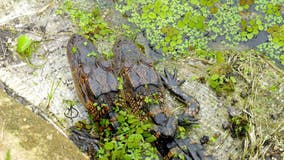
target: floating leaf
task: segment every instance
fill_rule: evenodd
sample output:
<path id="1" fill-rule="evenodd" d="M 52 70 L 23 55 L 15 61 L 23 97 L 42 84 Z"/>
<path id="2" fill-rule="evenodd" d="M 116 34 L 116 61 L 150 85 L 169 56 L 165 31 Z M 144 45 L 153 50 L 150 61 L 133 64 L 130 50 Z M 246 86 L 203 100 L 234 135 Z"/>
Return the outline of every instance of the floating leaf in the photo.
<path id="1" fill-rule="evenodd" d="M 252 39 L 254 36 L 254 34 L 252 33 L 248 33 L 247 36 L 248 39 Z"/>
<path id="2" fill-rule="evenodd" d="M 198 2 L 200 1 L 196 0 L 190 0 L 190 2 L 194 5 L 198 5 Z"/>
<path id="3" fill-rule="evenodd" d="M 184 24 L 183 20 L 179 20 L 177 25 L 180 29 L 181 28 L 185 27 L 185 22 Z"/>

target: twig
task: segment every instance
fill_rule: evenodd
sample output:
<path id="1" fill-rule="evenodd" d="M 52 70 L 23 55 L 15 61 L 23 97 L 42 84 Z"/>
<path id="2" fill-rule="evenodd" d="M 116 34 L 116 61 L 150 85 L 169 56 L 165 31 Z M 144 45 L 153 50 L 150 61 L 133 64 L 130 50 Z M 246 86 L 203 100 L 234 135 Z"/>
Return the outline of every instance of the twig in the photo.
<path id="1" fill-rule="evenodd" d="M 253 117 L 253 115 L 249 112 L 247 110 L 243 109 L 242 111 L 251 117 Z"/>

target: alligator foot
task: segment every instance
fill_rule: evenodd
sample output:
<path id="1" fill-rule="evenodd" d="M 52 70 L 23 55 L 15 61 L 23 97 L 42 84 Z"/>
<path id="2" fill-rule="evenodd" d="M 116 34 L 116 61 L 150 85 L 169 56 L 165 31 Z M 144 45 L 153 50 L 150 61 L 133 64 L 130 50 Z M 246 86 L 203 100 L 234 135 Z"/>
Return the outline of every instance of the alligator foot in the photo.
<path id="1" fill-rule="evenodd" d="M 85 130 L 84 129 L 80 130 L 79 131 L 76 127 L 72 127 L 70 128 L 71 132 L 71 135 L 69 137 L 75 144 L 78 147 L 90 157 L 90 160 L 94 160 L 96 155 L 96 153 L 99 149 L 98 145 L 99 143 L 99 141 L 93 137 Z"/>
<path id="2" fill-rule="evenodd" d="M 167 115 L 161 110 L 160 105 L 155 104 L 151 104 L 149 107 L 149 113 L 153 120 L 155 124 L 152 128 L 152 130 L 155 134 L 158 137 L 162 137 L 173 138 L 175 135 L 177 129 L 178 123 L 177 119 L 173 116 L 171 117 L 167 117 Z"/>
<path id="3" fill-rule="evenodd" d="M 173 94 L 183 103 L 187 106 L 186 107 L 183 112 L 182 114 L 178 115 L 179 119 L 178 120 L 180 125 L 186 125 L 191 123 L 195 123 L 196 119 L 195 118 L 198 113 L 200 109 L 200 106 L 197 100 L 183 91 L 181 90 L 180 85 L 181 85 L 185 82 L 183 81 L 179 81 L 177 78 L 177 70 L 175 69 L 173 74 L 169 73 L 166 69 L 164 70 L 165 76 L 162 75 L 160 76 L 163 83 L 166 88 Z"/>
<path id="4" fill-rule="evenodd" d="M 162 80 L 164 85 L 168 88 L 169 88 L 169 89 L 173 87 L 180 86 L 186 81 L 184 80 L 181 81 L 177 80 L 177 71 L 175 68 L 173 76 L 169 71 L 165 69 L 164 72 L 165 76 L 161 75 L 160 76 Z"/>
<path id="5" fill-rule="evenodd" d="M 168 146 L 170 149 L 169 154 L 168 152 L 167 158 L 171 158 L 174 159 L 173 155 L 176 155 L 184 157 L 187 160 L 212 160 L 214 159 L 213 156 L 205 154 L 205 150 L 201 144 L 195 143 L 190 142 L 190 140 L 189 138 L 183 139 L 177 139 L 175 138 L 173 142 L 169 143 Z"/>

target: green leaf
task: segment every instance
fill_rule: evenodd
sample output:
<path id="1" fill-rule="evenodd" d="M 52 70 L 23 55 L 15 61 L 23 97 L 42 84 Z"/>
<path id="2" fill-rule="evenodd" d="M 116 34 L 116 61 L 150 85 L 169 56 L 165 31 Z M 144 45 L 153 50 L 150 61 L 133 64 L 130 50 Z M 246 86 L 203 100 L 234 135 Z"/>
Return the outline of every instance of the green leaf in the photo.
<path id="1" fill-rule="evenodd" d="M 147 130 L 151 128 L 152 126 L 152 125 L 148 123 L 149 124 L 144 124 L 141 126 L 143 130 Z"/>
<path id="2" fill-rule="evenodd" d="M 144 132 L 142 128 L 141 129 L 140 127 L 136 129 L 136 133 L 138 134 L 142 134 Z"/>
<path id="3" fill-rule="evenodd" d="M 262 21 L 259 19 L 257 19 L 256 22 L 257 25 L 262 25 Z"/>
<path id="4" fill-rule="evenodd" d="M 150 19 L 155 19 L 156 18 L 156 14 L 152 12 L 150 13 L 148 14 L 150 15 L 148 15 Z"/>
<path id="5" fill-rule="evenodd" d="M 185 27 L 185 22 L 184 24 L 183 20 L 179 20 L 177 25 L 180 29 L 181 28 Z"/>
<path id="6" fill-rule="evenodd" d="M 235 78 L 236 77 L 231 76 L 230 79 L 233 83 L 236 83 L 237 82 Z"/>
<path id="7" fill-rule="evenodd" d="M 26 35 L 22 35 L 18 37 L 17 51 L 18 53 L 22 53 L 24 52 L 29 48 L 30 48 L 31 45 L 33 41 Z"/>
<path id="8" fill-rule="evenodd" d="M 264 26 L 263 25 L 259 25 L 258 28 L 260 30 L 264 30 Z"/>
<path id="9" fill-rule="evenodd" d="M 255 36 L 254 35 L 253 33 L 249 33 L 248 35 L 247 33 L 247 38 L 250 39 L 251 39 Z"/>
<path id="10" fill-rule="evenodd" d="M 151 143 L 157 140 L 157 139 L 154 135 L 150 135 L 152 136 L 146 138 L 145 141 Z"/>
<path id="11" fill-rule="evenodd" d="M 250 32 L 254 31 L 253 30 L 253 29 L 250 25 L 248 28 L 247 26 L 247 31 Z"/>
<path id="12" fill-rule="evenodd" d="M 97 55 L 97 53 L 93 51 L 89 53 L 88 52 L 87 57 L 93 56 L 94 57 L 98 56 Z"/>
<path id="13" fill-rule="evenodd" d="M 190 1 L 193 5 L 197 5 L 198 4 L 198 0 L 190 0 Z"/>
<path id="14" fill-rule="evenodd" d="M 114 142 L 110 141 L 112 142 L 109 142 L 105 143 L 104 148 L 107 150 L 112 150 L 114 147 Z"/>
<path id="15" fill-rule="evenodd" d="M 138 147 L 137 144 L 141 143 L 143 139 L 143 136 L 140 134 L 133 134 L 129 136 L 127 145 L 129 148 L 133 148 Z"/>
<path id="16" fill-rule="evenodd" d="M 214 74 L 211 76 L 211 80 L 215 80 L 213 81 L 218 80 L 219 76 L 220 75 Z"/>
<path id="17" fill-rule="evenodd" d="M 284 55 L 283 53 L 280 57 L 280 60 L 284 61 Z"/>

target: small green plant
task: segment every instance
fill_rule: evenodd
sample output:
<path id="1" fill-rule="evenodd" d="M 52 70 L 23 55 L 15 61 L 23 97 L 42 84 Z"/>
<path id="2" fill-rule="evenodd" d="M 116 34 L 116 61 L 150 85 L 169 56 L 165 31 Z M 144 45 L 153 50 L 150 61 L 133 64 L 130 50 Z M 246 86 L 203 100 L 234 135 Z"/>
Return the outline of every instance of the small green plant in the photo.
<path id="1" fill-rule="evenodd" d="M 53 79 L 52 84 L 50 90 L 47 97 L 48 102 L 47 103 L 47 107 L 50 107 L 52 99 L 53 99 L 54 94 L 56 90 L 60 84 L 61 81 L 57 81 L 56 84 L 54 80 Z"/>
<path id="2" fill-rule="evenodd" d="M 213 89 L 218 93 L 222 93 L 223 91 L 230 92 L 230 91 L 234 91 L 235 87 L 236 80 L 235 77 L 231 75 L 232 71 L 232 69 L 230 65 L 225 62 L 225 59 L 223 53 L 220 51 L 216 51 L 218 52 L 215 52 L 216 63 L 209 69 L 210 75 L 209 79 L 208 77 L 208 82 L 209 86 Z"/>
<path id="3" fill-rule="evenodd" d="M 232 76 L 227 77 L 226 75 L 221 75 L 213 74 L 209 79 L 209 86 L 213 89 L 219 93 L 223 92 L 224 91 L 234 91 L 234 84 L 236 83 L 236 79 Z"/>
<path id="4" fill-rule="evenodd" d="M 179 138 L 184 139 L 186 136 L 186 129 L 184 127 L 180 126 L 178 126 L 178 131 L 177 138 Z"/>
<path id="5" fill-rule="evenodd" d="M 118 117 L 119 126 L 117 131 L 114 135 L 110 135 L 110 137 L 104 137 L 104 144 L 100 148 L 100 149 L 97 153 L 97 158 L 102 159 L 143 159 L 143 157 L 147 159 L 158 159 L 157 149 L 150 144 L 155 141 L 156 137 L 151 134 L 149 130 L 152 126 L 150 122 L 140 120 L 134 115 L 129 112 L 131 111 L 124 111 L 120 110 Z"/>
<path id="6" fill-rule="evenodd" d="M 149 105 L 152 104 L 159 104 L 159 98 L 158 100 L 157 96 L 153 95 L 152 96 L 148 96 L 144 97 L 144 102 Z"/>
<path id="7" fill-rule="evenodd" d="M 95 43 L 98 40 L 106 39 L 110 42 L 114 42 L 114 38 L 115 38 L 112 30 L 109 26 L 106 21 L 103 20 L 100 14 L 100 12 L 98 8 L 88 9 L 84 8 L 78 3 L 74 2 L 70 0 L 65 0 L 64 4 L 58 9 L 56 13 L 60 15 L 68 14 L 72 20 L 73 24 L 79 28 L 79 34 L 83 35 L 87 38 L 91 40 Z"/>
<path id="8" fill-rule="evenodd" d="M 237 137 L 241 137 L 246 136 L 248 132 L 250 127 L 248 126 L 250 126 L 249 122 L 244 116 L 240 115 L 235 117 L 234 116 L 231 120 L 232 128 L 232 134 Z"/>
<path id="9" fill-rule="evenodd" d="M 281 10 L 280 12 L 281 8 L 281 5 L 279 4 L 272 4 L 270 3 L 267 5 L 266 12 L 269 16 L 270 15 L 281 16 Z"/>
<path id="10" fill-rule="evenodd" d="M 85 119 L 82 120 L 75 123 L 75 126 L 78 130 L 87 129 L 85 130 L 89 131 L 93 128 L 92 127 L 90 124 L 89 125 Z"/>
<path id="11" fill-rule="evenodd" d="M 33 52 L 37 50 L 38 44 L 38 42 L 35 42 L 30 38 L 26 35 L 24 34 L 20 36 L 19 36 L 17 40 L 17 48 L 16 50 L 18 54 L 19 54 L 21 58 L 25 60 L 28 65 L 34 68 L 42 68 L 44 64 L 40 65 L 36 65 L 31 62 L 32 54 Z"/>

